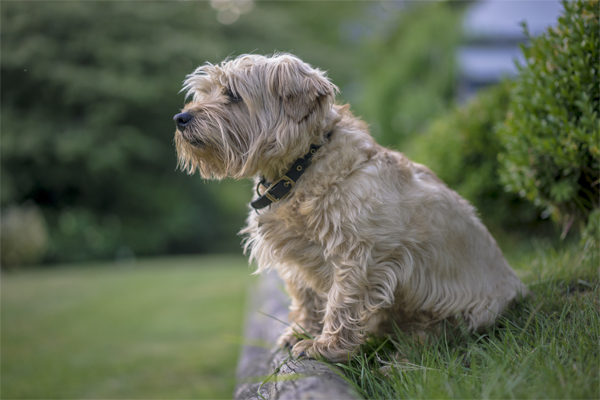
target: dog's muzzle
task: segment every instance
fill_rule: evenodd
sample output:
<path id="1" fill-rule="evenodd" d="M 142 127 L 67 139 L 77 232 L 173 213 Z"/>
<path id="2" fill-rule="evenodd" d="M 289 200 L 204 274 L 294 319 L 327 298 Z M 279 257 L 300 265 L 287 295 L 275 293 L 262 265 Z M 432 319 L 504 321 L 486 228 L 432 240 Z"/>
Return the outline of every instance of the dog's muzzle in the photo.
<path id="1" fill-rule="evenodd" d="M 177 129 L 181 131 L 187 126 L 192 119 L 192 115 L 186 112 L 175 115 L 173 119 L 175 122 Z"/>

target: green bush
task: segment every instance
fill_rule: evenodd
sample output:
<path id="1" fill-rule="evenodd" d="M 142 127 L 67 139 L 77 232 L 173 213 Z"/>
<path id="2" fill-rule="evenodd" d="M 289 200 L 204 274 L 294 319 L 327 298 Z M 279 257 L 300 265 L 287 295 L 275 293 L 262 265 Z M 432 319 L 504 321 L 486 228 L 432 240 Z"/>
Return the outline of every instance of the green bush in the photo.
<path id="1" fill-rule="evenodd" d="M 494 131 L 495 126 L 504 120 L 509 99 L 509 84 L 507 82 L 481 92 L 464 106 L 456 106 L 445 115 L 435 120 L 425 132 L 415 137 L 405 150 L 406 154 L 415 161 L 425 164 L 435 172 L 446 184 L 468 200 L 477 208 L 484 222 L 494 230 L 501 229 L 505 231 L 520 230 L 528 226 L 532 229 L 539 221 L 539 214 L 534 207 L 515 194 L 506 192 L 500 182 L 497 172 L 498 166 L 497 154 L 502 149 L 501 144 Z"/>
<path id="2" fill-rule="evenodd" d="M 0 247 L 2 250 L 0 264 L 3 268 L 8 268 L 10 269 L 29 264 L 36 264 L 40 262 L 47 250 L 48 244 L 48 236 L 46 223 L 42 214 L 38 207 L 33 204 L 26 204 L 19 207 L 10 207 L 2 210 L 0 221 Z"/>
<path id="3" fill-rule="evenodd" d="M 592 210 L 598 208 L 599 198 L 600 141 L 599 128 L 599 39 L 598 0 L 564 2 L 564 13 L 559 19 L 557 25 L 538 38 L 531 38 L 531 45 L 523 48 L 526 60 L 512 89 L 506 122 L 498 132 L 505 149 L 499 156 L 501 162 L 500 177 L 507 190 L 517 193 L 538 205 L 547 208 L 556 221 L 563 223 L 567 229 L 574 223 L 586 223 Z"/>

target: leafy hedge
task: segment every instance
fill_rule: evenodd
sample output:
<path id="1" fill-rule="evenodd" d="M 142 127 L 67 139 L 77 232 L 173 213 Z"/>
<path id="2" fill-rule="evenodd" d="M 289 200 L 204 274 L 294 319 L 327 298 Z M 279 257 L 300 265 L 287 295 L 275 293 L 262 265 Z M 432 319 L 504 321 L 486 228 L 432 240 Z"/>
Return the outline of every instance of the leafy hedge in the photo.
<path id="1" fill-rule="evenodd" d="M 484 222 L 494 230 L 515 231 L 528 226 L 532 228 L 540 222 L 539 213 L 534 206 L 516 194 L 506 192 L 500 182 L 497 172 L 499 165 L 497 155 L 503 148 L 493 128 L 504 121 L 509 100 L 510 84 L 507 82 L 480 93 L 464 106 L 456 106 L 445 115 L 435 120 L 425 132 L 415 137 L 405 151 L 412 159 L 428 166 L 447 184 L 472 203 L 478 210 Z"/>
<path id="2" fill-rule="evenodd" d="M 501 164 L 500 177 L 507 190 L 517 193 L 551 212 L 555 220 L 562 222 L 567 229 L 574 222 L 587 223 L 590 213 L 598 208 L 599 198 L 600 143 L 599 126 L 599 35 L 598 0 L 587 1 L 564 2 L 564 13 L 559 19 L 557 25 L 538 38 L 531 38 L 531 45 L 523 48 L 526 60 L 511 91 L 506 122 L 499 132 L 500 138 L 505 149 L 500 155 Z"/>

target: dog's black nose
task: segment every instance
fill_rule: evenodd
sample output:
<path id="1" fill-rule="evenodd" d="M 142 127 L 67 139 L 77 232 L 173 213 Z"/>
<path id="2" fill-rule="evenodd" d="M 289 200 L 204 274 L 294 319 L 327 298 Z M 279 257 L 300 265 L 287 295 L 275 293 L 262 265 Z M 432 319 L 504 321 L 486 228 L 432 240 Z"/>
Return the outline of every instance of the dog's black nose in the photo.
<path id="1" fill-rule="evenodd" d="M 188 125 L 192 118 L 192 115 L 186 112 L 175 115 L 173 119 L 175 122 L 177 127 L 179 128 L 183 128 Z"/>

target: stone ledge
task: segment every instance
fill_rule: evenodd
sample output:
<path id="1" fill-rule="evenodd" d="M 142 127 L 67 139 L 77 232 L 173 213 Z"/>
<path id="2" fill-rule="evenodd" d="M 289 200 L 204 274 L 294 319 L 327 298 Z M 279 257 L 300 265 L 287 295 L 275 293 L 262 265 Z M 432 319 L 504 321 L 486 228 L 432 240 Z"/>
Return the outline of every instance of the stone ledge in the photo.
<path id="1" fill-rule="evenodd" d="M 362 399 L 347 382 L 327 364 L 315 360 L 305 359 L 296 360 L 290 359 L 288 352 L 277 348 L 275 342 L 286 326 L 277 320 L 288 322 L 287 318 L 289 301 L 283 290 L 283 284 L 274 271 L 260 277 L 259 283 L 250 289 L 244 337 L 246 343 L 242 348 L 236 375 L 238 383 L 234 391 L 234 398 L 240 400 L 258 400 L 262 398 L 269 400 L 278 399 Z M 252 346 L 251 343 L 265 343 L 267 347 Z M 263 384 L 264 378 L 271 375 L 268 383 Z"/>

